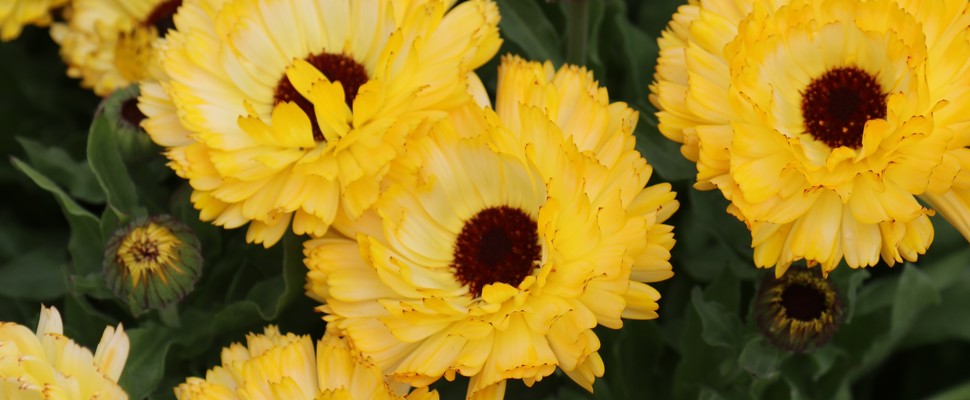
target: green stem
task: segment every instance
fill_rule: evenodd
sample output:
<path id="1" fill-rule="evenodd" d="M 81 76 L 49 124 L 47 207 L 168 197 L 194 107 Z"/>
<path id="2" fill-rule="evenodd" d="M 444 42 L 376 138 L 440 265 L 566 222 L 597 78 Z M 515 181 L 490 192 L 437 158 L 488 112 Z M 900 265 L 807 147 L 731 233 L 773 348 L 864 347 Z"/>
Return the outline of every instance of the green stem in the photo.
<path id="1" fill-rule="evenodd" d="M 589 16 L 589 6 L 587 0 L 565 0 L 565 5 L 567 9 L 567 62 L 576 65 L 585 65 L 587 56 Z"/>
<path id="2" fill-rule="evenodd" d="M 167 306 L 162 308 L 158 312 L 160 318 L 164 325 L 175 328 L 181 325 L 180 319 L 176 305 L 171 304 Z"/>

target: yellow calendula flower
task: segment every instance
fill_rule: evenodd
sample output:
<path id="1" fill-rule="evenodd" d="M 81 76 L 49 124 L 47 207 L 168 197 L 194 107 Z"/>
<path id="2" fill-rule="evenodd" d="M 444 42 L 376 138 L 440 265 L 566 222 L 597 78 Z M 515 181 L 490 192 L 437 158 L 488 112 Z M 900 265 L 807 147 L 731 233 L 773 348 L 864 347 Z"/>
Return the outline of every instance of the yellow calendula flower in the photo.
<path id="1" fill-rule="evenodd" d="M 208 371 L 205 378 L 191 377 L 174 389 L 177 399 L 182 400 L 354 400 L 438 400 L 437 392 L 419 389 L 407 394 L 407 385 L 387 381 L 370 359 L 358 351 L 349 339 L 334 332 L 329 332 L 317 343 L 316 352 L 309 337 L 290 334 L 281 334 L 275 326 L 267 326 L 262 334 L 248 334 L 246 346 L 236 343 L 222 350 L 222 365 Z"/>
<path id="2" fill-rule="evenodd" d="M 375 202 L 391 161 L 399 154 L 410 126 L 422 118 L 443 118 L 446 111 L 470 103 L 469 88 L 481 86 L 472 71 L 492 57 L 500 47 L 497 6 L 490 0 L 471 0 L 452 7 L 455 1 L 435 0 L 395 1 L 363 1 L 187 0 L 175 22 L 178 30 L 168 37 L 165 68 L 169 76 L 158 84 L 144 85 L 140 105 L 148 119 L 143 125 L 157 143 L 166 147 L 171 167 L 194 187 L 192 201 L 201 212 L 201 218 L 232 229 L 249 223 L 247 241 L 273 245 L 290 226 L 298 234 L 324 235 L 340 209 L 355 218 Z"/>
<path id="3" fill-rule="evenodd" d="M 666 258 L 649 261 L 641 257 L 652 244 L 668 250 L 673 243 L 669 228 L 657 224 L 677 207 L 670 191 L 643 189 L 649 175 L 644 164 L 624 170 L 638 188 L 628 193 L 624 179 L 605 179 L 612 174 L 590 154 L 580 152 L 541 109 L 522 104 L 516 126 L 506 128 L 495 113 L 486 108 L 479 118 L 458 118 L 424 126 L 409 140 L 407 161 L 417 164 L 416 184 L 392 184 L 374 207 L 351 226 L 336 224 L 343 236 L 335 233 L 305 243 L 308 295 L 324 303 L 321 308 L 330 324 L 345 330 L 363 351 L 394 378 L 422 388 L 442 377 L 452 379 L 458 374 L 470 377 L 468 398 L 503 398 L 507 379 L 522 379 L 528 386 L 559 369 L 591 391 L 593 380 L 605 373 L 594 326 L 622 327 L 622 318 L 655 319 L 659 293 L 644 282 L 668 278 L 671 274 Z"/>
<path id="4" fill-rule="evenodd" d="M 945 216 L 970 235 L 966 190 L 970 171 L 966 155 L 970 139 L 965 128 L 970 104 L 961 99 L 970 82 L 962 78 L 970 72 L 970 15 L 966 1 L 873 0 L 869 1 L 802 0 L 782 1 L 755 0 L 737 1 L 709 0 L 681 7 L 660 40 L 661 53 L 652 89 L 663 135 L 684 144 L 681 152 L 698 166 L 696 189 L 719 189 L 731 203 L 729 211 L 750 226 L 755 263 L 760 267 L 775 267 L 779 277 L 793 261 L 804 259 L 828 273 L 844 259 L 851 268 L 875 265 L 881 259 L 890 265 L 905 260 L 914 261 L 927 250 L 933 239 L 932 211 L 919 204 L 919 196 L 938 206 Z"/>
<path id="5" fill-rule="evenodd" d="M 592 73 L 585 68 L 566 64 L 556 71 L 550 62 L 540 63 L 510 55 L 504 57 L 498 71 L 498 83 L 495 109 L 499 117 L 515 138 L 512 145 L 530 147 L 537 152 L 543 147 L 535 144 L 534 134 L 546 135 L 550 132 L 556 132 L 580 151 L 594 158 L 598 168 L 587 168 L 585 180 L 592 192 L 614 195 L 611 189 L 621 193 L 620 202 L 629 213 L 649 216 L 650 221 L 645 240 L 647 246 L 642 253 L 632 255 L 638 259 L 633 266 L 633 280 L 645 282 L 659 282 L 672 276 L 669 252 L 674 243 L 671 226 L 662 223 L 680 207 L 669 183 L 661 183 L 642 190 L 652 173 L 652 168 L 635 148 L 634 131 L 640 114 L 622 102 L 611 102 L 606 88 L 599 86 Z M 545 129 L 535 129 L 520 115 L 540 110 L 555 125 Z M 599 176 L 591 175 L 595 169 Z"/>
<path id="6" fill-rule="evenodd" d="M 51 21 L 51 9 L 64 5 L 69 0 L 5 0 L 0 3 L 0 41 L 9 41 L 17 38 L 25 25 L 32 25 L 47 26 Z"/>
<path id="7" fill-rule="evenodd" d="M 181 4 L 182 0 L 74 0 L 68 9 L 67 22 L 54 24 L 51 29 L 51 35 L 61 48 L 60 54 L 68 65 L 68 75 L 82 80 L 82 86 L 93 89 L 96 94 L 105 96 L 117 89 L 145 80 L 157 79 L 162 74 L 158 52 L 163 42 L 160 38 L 173 26 L 172 18 Z"/>
<path id="8" fill-rule="evenodd" d="M 100 399 L 127 399 L 127 395 L 117 383 L 124 367 L 129 350 L 129 340 L 120 324 L 116 327 L 106 327 L 94 354 L 64 335 L 61 317 L 57 309 L 42 306 L 40 320 L 35 333 L 22 325 L 0 321 L 0 399 L 54 399 L 77 400 Z"/>

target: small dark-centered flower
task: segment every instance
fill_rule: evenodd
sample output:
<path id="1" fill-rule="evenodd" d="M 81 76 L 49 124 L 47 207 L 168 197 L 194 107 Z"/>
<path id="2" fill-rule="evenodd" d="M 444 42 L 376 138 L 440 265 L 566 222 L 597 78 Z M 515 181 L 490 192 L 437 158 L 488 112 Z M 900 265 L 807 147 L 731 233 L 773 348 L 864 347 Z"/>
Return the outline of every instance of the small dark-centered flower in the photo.
<path id="1" fill-rule="evenodd" d="M 158 148 L 140 125 L 146 116 L 137 107 L 138 97 L 140 92 L 138 85 L 132 85 L 115 91 L 101 103 L 100 112 L 104 114 L 115 133 L 114 139 L 122 156 L 126 161 L 133 162 L 142 161 L 159 153 Z"/>
<path id="2" fill-rule="evenodd" d="M 780 278 L 775 278 L 774 274 L 767 274 L 762 281 L 756 300 L 756 313 L 758 326 L 762 334 L 775 346 L 793 352 L 811 351 L 826 344 L 838 330 L 843 311 L 843 306 L 837 290 L 829 280 L 823 277 L 819 269 L 793 268 Z"/>
<path id="3" fill-rule="evenodd" d="M 115 232 L 109 241 L 105 251 L 103 270 L 107 286 L 118 296 L 128 302 L 133 314 L 138 315 L 149 309 L 158 309 L 177 302 L 192 290 L 201 272 L 202 261 L 199 241 L 188 227 L 168 216 L 157 216 L 137 220 Z"/>

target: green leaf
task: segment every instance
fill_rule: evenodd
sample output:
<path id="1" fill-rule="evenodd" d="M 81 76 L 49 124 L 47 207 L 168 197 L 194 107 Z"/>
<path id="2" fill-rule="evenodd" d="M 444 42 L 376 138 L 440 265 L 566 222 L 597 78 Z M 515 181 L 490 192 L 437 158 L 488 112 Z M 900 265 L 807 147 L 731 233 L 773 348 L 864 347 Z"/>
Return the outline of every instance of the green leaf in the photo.
<path id="1" fill-rule="evenodd" d="M 8 261 L 33 248 L 49 245 L 63 249 L 69 234 L 62 224 L 50 227 L 46 226 L 25 225 L 15 214 L 18 210 L 16 206 L 11 206 L 4 210 L 0 209 L 0 264 Z M 59 221 L 63 218 L 57 210 L 52 210 L 53 218 Z M 30 185 L 34 184 L 25 179 L 25 184 Z M 38 191 L 41 196 L 46 196 L 46 194 Z M 17 173 L 12 167 L 8 170 Z"/>
<path id="2" fill-rule="evenodd" d="M 933 283 L 926 274 L 912 264 L 906 263 L 895 296 L 891 319 L 891 329 L 890 336 L 895 337 L 902 337 L 916 319 L 928 306 L 940 303 L 940 295 Z"/>
<path id="3" fill-rule="evenodd" d="M 118 214 L 110 209 L 105 209 L 101 217 L 100 224 L 100 228 L 102 236 L 106 241 L 110 239 L 118 229 L 123 228 L 122 222 Z"/>
<path id="4" fill-rule="evenodd" d="M 282 275 L 262 281 L 253 286 L 247 298 L 257 304 L 261 315 L 267 320 L 275 319 L 282 310 L 302 294 L 307 270 L 303 262 L 303 250 L 302 239 L 288 231 L 282 242 L 283 252 Z"/>
<path id="5" fill-rule="evenodd" d="M 601 350 L 607 372 L 605 379 L 616 399 L 644 398 L 663 398 L 670 396 L 662 391 L 662 387 L 670 384 L 665 382 L 658 382 L 665 372 L 662 367 L 661 358 L 665 352 L 666 346 L 655 321 L 646 321 L 630 320 L 624 322 L 623 328 L 617 331 L 603 330 L 596 332 L 604 344 L 612 343 L 608 350 Z"/>
<path id="6" fill-rule="evenodd" d="M 671 251 L 674 259 L 681 261 L 678 273 L 685 272 L 695 279 L 705 282 L 713 281 L 722 274 L 729 259 L 733 258 L 732 250 L 727 248 L 721 241 L 710 232 L 705 222 L 697 218 L 687 217 L 681 217 L 676 227 L 677 242 Z M 680 212 L 684 212 L 683 208 Z"/>
<path id="7" fill-rule="evenodd" d="M 787 358 L 790 353 L 783 352 L 765 342 L 761 336 L 756 336 L 746 343 L 738 358 L 738 362 L 742 369 L 761 379 L 770 379 L 777 376 L 781 363 Z"/>
<path id="8" fill-rule="evenodd" d="M 785 382 L 772 378 L 763 378 L 751 375 L 747 393 L 734 397 L 741 399 L 776 399 L 788 397 L 790 394 L 790 388 Z M 742 382 L 747 382 L 748 376 L 743 379 L 738 379 Z"/>
<path id="9" fill-rule="evenodd" d="M 812 374 L 814 379 L 818 380 L 824 375 L 828 373 L 833 367 L 837 361 L 846 357 L 847 353 L 842 349 L 833 345 L 829 345 L 821 347 L 808 355 L 812 362 L 815 368 L 814 372 Z"/>
<path id="10" fill-rule="evenodd" d="M 562 386 L 560 390 L 553 395 L 546 397 L 549 400 L 576 400 L 597 399 L 601 399 L 614 398 L 612 397 L 606 397 L 607 394 L 601 393 L 597 390 L 595 396 L 592 396 L 586 391 L 569 386 Z"/>
<path id="11" fill-rule="evenodd" d="M 958 281 L 955 277 L 966 271 L 965 267 L 970 261 L 970 250 L 964 246 L 957 252 L 950 252 L 938 260 L 935 254 L 924 257 L 918 267 L 930 281 L 931 285 L 939 291 Z M 860 289 L 858 305 L 856 315 L 863 315 L 879 311 L 894 304 L 899 283 L 899 279 L 880 279 L 865 285 Z"/>
<path id="12" fill-rule="evenodd" d="M 970 381 L 968 381 L 950 388 L 925 400 L 963 400 L 970 399 Z"/>
<path id="13" fill-rule="evenodd" d="M 654 68 L 659 51 L 656 39 L 631 23 L 621 2 L 615 2 L 609 9 L 617 9 L 607 18 L 603 28 L 604 33 L 596 45 L 591 47 L 608 49 L 604 56 L 607 64 L 611 66 L 608 84 L 612 99 L 624 99 L 633 107 L 639 109 L 641 118 L 635 132 L 637 137 L 637 150 L 641 152 L 654 167 L 659 175 L 669 182 L 691 180 L 696 174 L 696 167 L 680 153 L 680 144 L 667 139 L 659 132 L 657 119 L 654 115 L 656 110 L 649 103 L 649 86 L 653 79 Z"/>
<path id="14" fill-rule="evenodd" d="M 845 299 L 845 311 L 844 323 L 846 324 L 851 323 L 855 312 L 859 290 L 862 285 L 870 276 L 870 272 L 864 269 L 854 269 L 838 268 L 836 272 L 849 270 L 849 277 L 846 283 L 843 287 L 842 293 Z"/>
<path id="15" fill-rule="evenodd" d="M 616 3 L 621 5 L 605 24 L 605 32 L 599 45 L 609 49 L 606 62 L 617 69 L 609 75 L 609 86 L 612 99 L 625 99 L 631 106 L 639 109 L 641 118 L 635 132 L 637 139 L 636 147 L 646 158 L 655 169 L 657 173 L 667 181 L 680 181 L 691 180 L 696 174 L 696 167 L 679 152 L 680 144 L 667 139 L 658 131 L 658 123 L 654 115 L 655 110 L 649 103 L 649 86 L 653 79 L 653 72 L 659 50 L 655 38 L 649 35 L 630 22 L 621 3 Z"/>
<path id="16" fill-rule="evenodd" d="M 514 42 L 525 51 L 524 57 L 538 61 L 550 60 L 556 65 L 561 65 L 564 59 L 559 50 L 560 46 L 559 34 L 540 8 L 537 1 L 511 0 L 498 0 L 501 17 L 500 28 L 505 39 Z"/>
<path id="17" fill-rule="evenodd" d="M 104 277 L 99 272 L 98 274 L 76 275 L 72 276 L 72 290 L 78 294 L 103 300 L 108 299 L 117 299 L 117 298 L 106 285 Z"/>
<path id="18" fill-rule="evenodd" d="M 593 391 L 595 394 L 594 398 L 604 400 L 611 400 L 618 399 L 618 397 L 613 395 L 611 387 L 606 384 L 606 382 L 601 379 L 597 379 L 593 385 Z M 566 398 L 572 399 L 579 398 L 591 398 L 588 393 L 574 391 L 574 393 L 577 393 L 585 397 L 579 397 L 571 396 Z"/>
<path id="19" fill-rule="evenodd" d="M 721 368 L 727 360 L 736 365 L 737 347 L 728 348 L 721 346 L 711 346 L 705 336 L 707 330 L 703 323 L 700 308 L 704 308 L 705 304 L 699 287 L 693 286 L 690 296 L 700 307 L 691 304 L 688 299 L 684 309 L 686 313 L 682 327 L 675 334 L 676 345 L 681 361 L 676 364 L 672 390 L 673 395 L 667 397 L 677 399 L 691 399 L 698 398 L 701 387 L 718 388 L 726 385 L 731 373 L 726 374 Z"/>
<path id="20" fill-rule="evenodd" d="M 722 270 L 721 275 L 704 289 L 704 298 L 711 302 L 714 302 L 721 306 L 731 315 L 739 315 L 741 308 L 741 287 L 739 277 L 730 270 Z M 755 269 L 749 266 L 751 270 Z"/>
<path id="21" fill-rule="evenodd" d="M 261 326 L 265 326 L 266 321 L 260 314 L 259 306 L 251 301 L 246 300 L 218 306 L 212 309 L 192 308 L 185 309 L 180 316 L 182 335 L 187 338 L 181 343 L 188 345 L 185 353 L 179 356 L 187 357 L 209 349 L 212 338 L 230 333 L 239 334 L 248 330 L 262 330 Z"/>
<path id="22" fill-rule="evenodd" d="M 700 389 L 700 393 L 698 397 L 697 396 L 698 400 L 729 400 L 722 395 L 717 391 L 710 388 L 705 387 Z"/>
<path id="23" fill-rule="evenodd" d="M 640 116 L 640 122 L 635 132 L 637 140 L 636 148 L 648 161 L 655 169 L 659 176 L 670 182 L 679 181 L 692 181 L 697 173 L 695 164 L 685 158 L 680 151 L 681 144 L 668 139 L 659 132 L 656 119 L 650 112 L 651 108 L 641 107 Z"/>
<path id="24" fill-rule="evenodd" d="M 63 317 L 65 335 L 71 338 L 78 343 L 95 345 L 99 342 L 104 330 L 106 326 L 117 324 L 117 320 L 104 312 L 93 308 L 87 301 L 79 296 L 69 295 L 64 298 L 63 306 L 60 310 Z M 92 349 L 97 350 L 93 346 Z"/>
<path id="25" fill-rule="evenodd" d="M 175 340 L 172 329 L 156 325 L 146 325 L 146 326 L 126 331 L 130 341 L 130 349 L 123 373 L 120 378 L 119 384 L 125 389 L 131 399 L 142 399 L 152 392 L 164 375 L 166 357 Z"/>
<path id="26" fill-rule="evenodd" d="M 70 155 L 62 149 L 57 147 L 48 147 L 30 139 L 19 137 L 18 141 L 24 149 L 31 163 L 35 168 L 60 186 L 66 188 L 69 194 L 73 197 L 89 203 L 99 204 L 105 202 L 105 196 L 89 166 L 86 162 L 74 161 Z"/>
<path id="27" fill-rule="evenodd" d="M 66 291 L 65 273 L 60 266 L 66 261 L 63 250 L 57 247 L 48 246 L 37 248 L 22 254 L 6 263 L 0 265 L 0 293 L 0 297 L 12 298 L 35 301 L 43 301 L 55 299 L 63 296 Z"/>
<path id="28" fill-rule="evenodd" d="M 936 288 L 941 291 L 946 289 L 953 285 L 958 284 L 961 280 L 967 276 L 968 271 L 967 266 L 970 265 L 970 248 L 967 248 L 965 238 L 963 247 L 944 253 L 937 253 L 921 259 L 919 265 L 922 271 L 925 272 Z M 941 258 L 940 255 L 946 255 Z"/>
<path id="29" fill-rule="evenodd" d="M 626 89 L 624 97 L 637 99 L 636 103 L 646 102 L 649 94 L 648 86 L 652 80 L 653 70 L 659 50 L 656 39 L 642 31 L 629 21 L 625 13 L 615 13 L 610 25 L 614 30 L 610 36 L 615 44 L 614 53 L 616 57 L 614 61 L 621 65 L 627 78 L 625 83 Z"/>
<path id="30" fill-rule="evenodd" d="M 79 205 L 51 180 L 25 163 L 13 157 L 12 162 L 16 168 L 26 175 L 41 188 L 53 194 L 60 205 L 70 227 L 71 231 L 68 247 L 73 263 L 75 273 L 79 274 L 100 273 L 103 247 L 103 241 L 100 231 L 98 219 L 92 214 Z"/>
<path id="31" fill-rule="evenodd" d="M 817 383 L 818 378 L 813 376 L 813 364 L 810 358 L 811 354 L 793 354 L 782 363 L 781 368 L 781 378 L 788 386 L 792 395 L 792 399 L 812 399 L 817 397 L 818 388 Z"/>
<path id="32" fill-rule="evenodd" d="M 753 257 L 753 251 L 751 247 L 751 233 L 744 224 L 726 211 L 729 203 L 718 190 L 707 191 L 691 190 L 687 193 L 685 205 L 689 205 L 694 217 L 706 224 L 707 228 L 727 247 L 732 250 L 737 259 L 750 264 Z M 683 196 L 680 201 L 684 201 Z"/>
<path id="33" fill-rule="evenodd" d="M 605 19 L 606 9 L 606 2 L 600 1 L 593 1 L 588 3 L 589 11 L 589 33 L 587 63 L 587 67 L 593 70 L 595 78 L 600 82 L 604 82 L 608 80 L 606 67 L 599 46 L 602 30 L 602 26 Z"/>
<path id="34" fill-rule="evenodd" d="M 18 321 L 27 323 L 28 327 L 30 323 L 34 323 L 39 320 L 39 308 L 36 302 L 4 298 L 0 303 L 0 321 Z"/>
<path id="35" fill-rule="evenodd" d="M 638 16 L 637 21 L 637 25 L 645 30 L 648 35 L 658 36 L 671 20 L 671 16 L 676 12 L 679 7 L 687 3 L 687 1 L 681 0 L 652 0 L 648 2 L 633 2 L 631 5 L 631 14 Z M 639 10 L 634 9 L 633 4 L 639 5 Z"/>
<path id="36" fill-rule="evenodd" d="M 907 347 L 913 347 L 943 342 L 949 340 L 955 340 L 970 342 L 970 318 L 967 318 L 967 306 L 970 302 L 970 270 L 964 263 L 963 274 L 953 277 L 953 281 L 947 289 L 941 293 L 941 303 L 937 306 L 928 308 L 921 313 L 904 340 L 903 345 Z"/>
<path id="37" fill-rule="evenodd" d="M 862 286 L 859 290 L 853 317 L 857 318 L 880 312 L 884 309 L 891 307 L 896 289 L 898 286 L 898 279 L 879 279 Z"/>
<path id="38" fill-rule="evenodd" d="M 191 228 L 200 240 L 202 245 L 203 253 L 207 256 L 218 256 L 218 252 L 222 251 L 222 237 L 223 229 L 212 224 L 200 220 L 199 212 L 192 205 L 190 200 L 192 189 L 187 183 L 183 183 L 175 191 L 172 195 L 168 206 L 171 215 Z"/>
<path id="39" fill-rule="evenodd" d="M 93 172 L 106 195 L 108 204 L 118 215 L 130 218 L 134 218 L 146 216 L 147 212 L 139 203 L 136 187 L 130 177 L 126 166 L 123 161 L 115 140 L 116 133 L 113 125 L 104 113 L 98 113 L 90 129 L 87 147 L 88 160 Z"/>
<path id="40" fill-rule="evenodd" d="M 867 315 L 861 322 L 857 313 L 857 319 L 851 327 L 848 331 L 852 331 L 854 336 L 860 335 L 871 345 L 865 348 L 857 369 L 852 372 L 860 374 L 873 368 L 886 359 L 908 333 L 919 316 L 927 310 L 931 305 L 939 304 L 941 299 L 940 294 L 927 274 L 912 264 L 907 263 L 904 267 L 902 273 L 897 280 L 892 295 L 891 308 L 888 312 L 888 330 L 881 329 L 876 324 L 886 319 L 886 312 Z M 866 301 L 863 297 L 860 302 Z"/>
<path id="41" fill-rule="evenodd" d="M 738 316 L 727 311 L 723 305 L 719 303 L 711 302 L 705 300 L 700 288 L 695 287 L 691 294 L 692 303 L 699 316 L 703 327 L 702 336 L 705 342 L 713 346 L 717 346 L 729 348 L 738 348 L 741 340 L 741 331 L 742 325 Z"/>

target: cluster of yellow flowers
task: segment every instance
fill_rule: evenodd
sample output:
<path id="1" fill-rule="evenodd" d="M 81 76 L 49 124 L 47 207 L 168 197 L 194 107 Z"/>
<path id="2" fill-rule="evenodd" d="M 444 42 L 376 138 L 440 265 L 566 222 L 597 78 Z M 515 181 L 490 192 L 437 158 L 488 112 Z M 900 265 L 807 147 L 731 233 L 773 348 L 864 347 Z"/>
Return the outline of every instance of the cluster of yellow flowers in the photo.
<path id="1" fill-rule="evenodd" d="M 309 295 L 322 302 L 328 326 L 347 336 L 392 381 L 423 388 L 443 377 L 470 376 L 469 398 L 502 397 L 506 379 L 539 380 L 560 368 L 587 389 L 603 371 L 594 326 L 621 327 L 621 318 L 655 318 L 659 294 L 646 283 L 671 277 L 668 252 L 673 244 L 671 227 L 660 224 L 678 207 L 667 183 L 644 189 L 652 170 L 634 148 L 633 130 L 638 114 L 623 103 L 613 103 L 585 69 L 568 66 L 556 71 L 552 66 L 507 56 L 502 62 L 495 109 L 474 70 L 492 58 L 500 46 L 497 5 L 490 1 L 369 1 L 320 2 L 316 1 L 184 1 L 161 53 L 163 72 L 155 82 L 142 83 L 141 109 L 147 117 L 144 126 L 155 141 L 164 146 L 172 168 L 193 186 L 192 200 L 204 219 L 229 228 L 249 224 L 247 240 L 271 246 L 289 229 L 313 237 L 306 244 Z"/>
<path id="2" fill-rule="evenodd" d="M 469 377 L 468 399 L 503 398 L 508 379 L 531 385 L 559 369 L 587 390 L 605 372 L 594 327 L 622 328 L 623 319 L 656 319 L 660 294 L 648 284 L 671 278 L 672 227 L 663 223 L 679 208 L 669 183 L 647 186 L 653 169 L 634 147 L 638 111 L 611 99 L 586 68 L 502 56 L 494 102 L 474 71 L 495 57 L 501 44 L 498 6 L 491 0 L 174 0 L 74 0 L 51 30 L 73 75 L 101 96 L 138 82 L 142 126 L 163 151 L 176 175 L 188 181 L 201 219 L 229 229 L 248 225 L 247 241 L 273 247 L 288 230 L 306 237 L 307 295 L 320 302 L 328 332 L 314 350 L 310 338 L 280 333 L 274 326 L 222 351 L 222 365 L 175 388 L 178 399 L 304 399 L 437 398 L 427 387 L 441 378 Z M 756 266 L 773 267 L 780 278 L 794 261 L 806 260 L 827 274 L 844 260 L 851 268 L 915 260 L 933 241 L 932 215 L 938 211 L 970 239 L 970 102 L 957 99 L 970 92 L 970 12 L 966 0 L 700 0 L 681 7 L 663 35 L 652 95 L 664 136 L 681 143 L 684 156 L 697 163 L 697 189 L 719 189 L 730 202 L 728 211 L 750 227 Z M 19 325 L 0 326 L 0 393 L 62 387 L 112 396 L 127 348 L 123 332 L 108 329 L 90 368 L 13 379 L 21 354 L 65 356 L 53 347 L 61 326 L 46 311 L 36 334 L 44 346 L 29 344 Z M 0 13 L 4 40 L 16 35 L 23 23 L 50 17 L 16 17 L 32 7 L 15 0 L 16 11 Z M 76 378 L 93 387 L 63 384 Z"/>
<path id="3" fill-rule="evenodd" d="M 668 183 L 645 187 L 653 170 L 633 146 L 638 113 L 623 103 L 613 102 L 585 68 L 527 61 L 512 55 L 502 58 L 495 106 L 474 70 L 493 58 L 500 47 L 498 6 L 491 0 L 336 1 L 262 0 L 111 1 L 77 0 L 67 9 L 67 21 L 51 28 L 73 75 L 103 96 L 132 83 L 140 83 L 139 110 L 146 116 L 142 126 L 164 152 L 172 169 L 192 185 L 192 201 L 203 219 L 230 229 L 248 224 L 247 241 L 273 246 L 288 229 L 311 238 L 306 242 L 307 294 L 321 302 L 330 335 L 321 342 L 316 366 L 308 338 L 281 335 L 273 328 L 249 339 L 249 350 L 237 345 L 223 352 L 223 366 L 176 389 L 179 398 L 214 398 L 232 392 L 244 398 L 313 398 L 319 393 L 335 397 L 372 398 L 374 388 L 387 387 L 390 398 L 416 386 L 412 397 L 434 395 L 423 389 L 440 378 L 470 377 L 468 398 L 502 398 L 507 379 L 520 379 L 530 385 L 560 369 L 588 390 L 604 370 L 594 326 L 622 327 L 622 318 L 655 319 L 660 294 L 647 284 L 671 277 L 672 227 L 662 224 L 678 207 Z M 137 255 L 118 246 L 117 258 L 135 266 L 150 253 L 153 263 L 129 275 L 160 273 L 170 244 L 141 242 Z M 374 379 L 340 381 L 333 370 L 346 371 L 344 359 L 354 359 Z"/>

